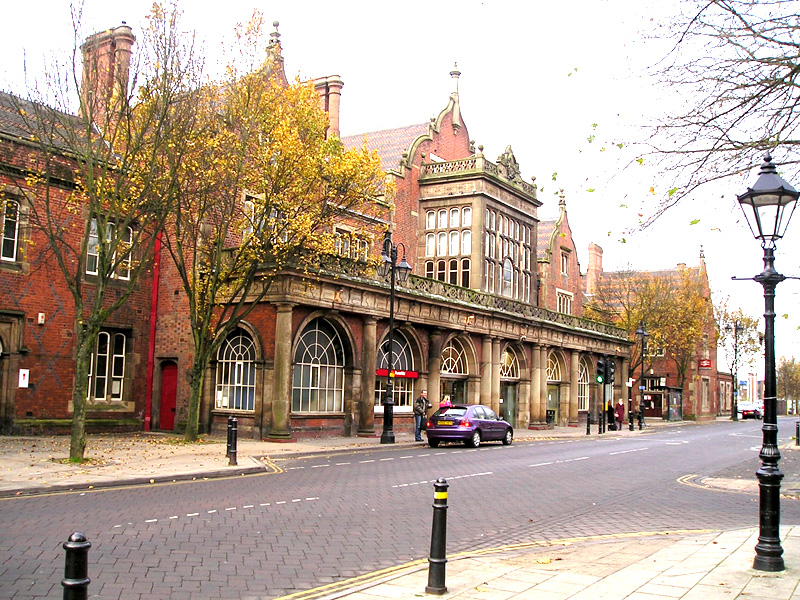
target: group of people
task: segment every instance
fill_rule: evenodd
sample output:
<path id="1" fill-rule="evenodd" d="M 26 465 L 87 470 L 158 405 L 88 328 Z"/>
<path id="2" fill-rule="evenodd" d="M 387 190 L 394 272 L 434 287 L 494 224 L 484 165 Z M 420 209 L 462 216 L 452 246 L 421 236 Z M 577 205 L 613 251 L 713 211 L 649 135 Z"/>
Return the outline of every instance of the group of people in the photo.
<path id="1" fill-rule="evenodd" d="M 427 397 L 427 390 L 422 390 L 421 394 L 414 402 L 413 408 L 415 424 L 415 441 L 423 441 L 421 436 L 422 426 L 423 422 L 427 419 L 427 412 L 432 406 Z M 445 395 L 440 402 L 440 407 L 444 408 L 452 406 L 451 400 L 449 395 Z"/>

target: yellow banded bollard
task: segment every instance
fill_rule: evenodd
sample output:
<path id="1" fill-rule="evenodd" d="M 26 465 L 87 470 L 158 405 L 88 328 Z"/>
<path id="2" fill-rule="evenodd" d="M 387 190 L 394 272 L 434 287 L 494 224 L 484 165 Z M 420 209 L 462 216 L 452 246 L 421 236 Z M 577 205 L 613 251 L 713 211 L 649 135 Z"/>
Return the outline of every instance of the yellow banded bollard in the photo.
<path id="1" fill-rule="evenodd" d="M 428 584 L 425 589 L 426 593 L 441 595 L 448 591 L 445 584 L 446 548 L 447 492 L 449 485 L 444 478 L 439 478 L 434 484 L 434 495 L 431 546 L 429 560 L 429 569 Z"/>

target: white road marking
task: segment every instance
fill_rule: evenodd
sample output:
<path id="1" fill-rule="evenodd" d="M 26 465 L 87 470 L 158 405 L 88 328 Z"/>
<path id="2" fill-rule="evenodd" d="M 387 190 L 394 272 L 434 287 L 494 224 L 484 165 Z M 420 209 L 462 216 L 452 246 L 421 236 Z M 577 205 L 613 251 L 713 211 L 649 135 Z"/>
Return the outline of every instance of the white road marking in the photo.
<path id="1" fill-rule="evenodd" d="M 482 472 L 478 473 L 468 474 L 444 477 L 447 481 L 458 479 L 472 477 L 485 476 L 494 474 L 492 472 Z M 397 484 L 390 487 L 394 488 L 399 488 L 435 483 L 434 479 L 409 483 Z"/>
<path id="2" fill-rule="evenodd" d="M 373 459 L 371 460 L 367 460 L 359 461 L 360 464 L 371 463 L 377 462 Z"/>
<path id="3" fill-rule="evenodd" d="M 613 452 L 609 453 L 609 455 L 614 455 L 623 454 L 642 451 L 648 450 L 650 448 L 640 448 L 638 449 L 633 449 L 621 451 Z"/>

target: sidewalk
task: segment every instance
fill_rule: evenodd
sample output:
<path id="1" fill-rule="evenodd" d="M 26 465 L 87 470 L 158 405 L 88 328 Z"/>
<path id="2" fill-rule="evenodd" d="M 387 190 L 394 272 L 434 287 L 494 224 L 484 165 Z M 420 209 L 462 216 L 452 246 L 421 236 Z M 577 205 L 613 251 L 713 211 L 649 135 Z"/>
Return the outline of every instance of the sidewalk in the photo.
<path id="1" fill-rule="evenodd" d="M 782 541 L 787 570 L 776 574 L 752 570 L 757 533 L 753 528 L 729 531 L 635 532 L 626 534 L 534 542 L 448 556 L 445 599 L 465 600 L 663 600 L 679 598 L 689 600 L 800 600 L 800 525 L 782 528 Z M 312 439 L 280 444 L 239 438 L 237 467 L 227 465 L 225 438 L 205 436 L 203 443 L 185 444 L 180 436 L 161 433 L 87 436 L 86 464 L 78 465 L 68 463 L 68 436 L 22 437 L 0 437 L 0 497 L 84 490 L 123 485 L 144 485 L 181 480 L 231 476 L 269 471 L 283 459 L 309 455 L 424 446 L 410 434 L 396 433 L 395 445 L 380 445 L 379 437 Z M 418 561 L 291 595 L 292 600 L 346 598 L 350 600 L 410 599 L 424 597 L 428 578 L 428 560 Z M 515 443 L 534 443 L 557 439 L 606 439 L 645 436 L 666 427 L 696 427 L 697 423 L 651 421 L 645 430 L 598 433 L 595 425 L 588 437 L 585 428 L 556 428 L 551 430 L 515 432 Z M 740 493 L 758 494 L 756 478 L 732 469 L 716 476 L 700 476 L 684 483 Z M 787 445 L 781 448 L 787 462 L 796 461 L 800 454 Z M 800 489 L 800 481 L 783 481 L 782 490 Z"/>

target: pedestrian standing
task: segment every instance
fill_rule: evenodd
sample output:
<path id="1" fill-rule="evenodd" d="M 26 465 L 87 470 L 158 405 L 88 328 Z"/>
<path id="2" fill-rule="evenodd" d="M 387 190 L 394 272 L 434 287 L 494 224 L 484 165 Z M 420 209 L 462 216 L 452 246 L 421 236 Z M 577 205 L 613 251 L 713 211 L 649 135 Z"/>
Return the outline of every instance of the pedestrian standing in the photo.
<path id="1" fill-rule="evenodd" d="M 427 397 L 427 390 L 422 390 L 421 395 L 414 401 L 413 412 L 414 410 L 415 430 L 415 441 L 423 441 L 421 435 L 421 429 L 423 420 L 427 418 L 427 411 L 431 406 L 431 405 Z"/>
<path id="2" fill-rule="evenodd" d="M 624 417 L 624 404 L 622 399 L 620 398 L 615 408 L 614 413 L 616 425 L 616 429 L 621 432 L 622 428 Z"/>

